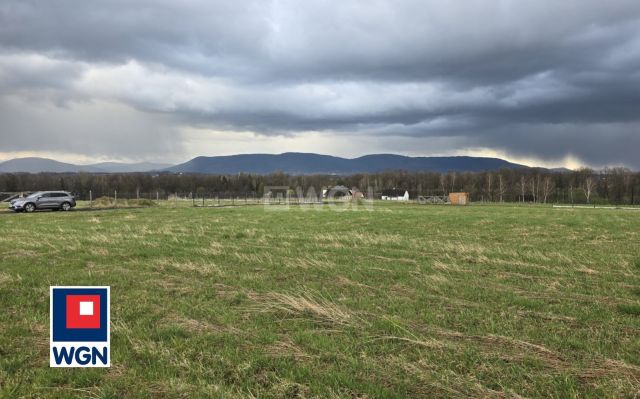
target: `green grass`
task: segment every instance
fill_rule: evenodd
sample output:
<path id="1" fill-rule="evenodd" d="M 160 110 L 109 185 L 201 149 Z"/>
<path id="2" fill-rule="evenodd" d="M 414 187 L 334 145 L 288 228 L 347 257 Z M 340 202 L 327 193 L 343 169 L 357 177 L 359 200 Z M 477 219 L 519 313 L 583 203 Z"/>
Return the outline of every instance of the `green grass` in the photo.
<path id="1" fill-rule="evenodd" d="M 487 206 L 455 207 L 376 203 L 373 211 L 306 210 L 292 206 L 289 211 L 266 211 L 260 206 L 212 208 L 158 208 L 0 215 L 0 397 L 261 397 L 517 397 L 633 397 L 640 389 L 640 212 L 615 210 L 557 209 L 546 207 Z M 49 369 L 49 285 L 111 285 L 111 369 Z"/>

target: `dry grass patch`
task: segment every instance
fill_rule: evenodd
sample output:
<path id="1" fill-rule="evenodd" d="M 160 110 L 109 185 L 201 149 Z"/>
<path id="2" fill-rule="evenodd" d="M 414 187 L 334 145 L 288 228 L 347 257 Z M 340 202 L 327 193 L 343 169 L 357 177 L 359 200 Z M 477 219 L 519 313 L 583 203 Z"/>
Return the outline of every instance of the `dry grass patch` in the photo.
<path id="1" fill-rule="evenodd" d="M 125 238 L 121 233 L 110 232 L 109 234 L 95 233 L 88 236 L 85 238 L 90 242 L 106 244 L 113 244 L 120 241 L 123 241 Z M 128 242 L 129 237 L 126 238 Z"/>
<path id="2" fill-rule="evenodd" d="M 441 370 L 435 365 L 429 363 L 425 360 L 410 361 L 401 356 L 393 356 L 384 362 L 395 366 L 396 370 L 401 370 L 414 378 L 417 383 L 413 388 L 411 394 L 417 397 L 450 397 L 469 398 L 473 397 L 482 398 L 522 398 L 517 393 L 510 391 L 497 391 L 489 388 L 480 383 L 474 375 L 468 374 L 460 374 L 452 370 Z"/>
<path id="3" fill-rule="evenodd" d="M 212 262 L 201 262 L 171 258 L 165 258 L 160 260 L 156 261 L 156 265 L 162 268 L 167 267 L 172 268 L 178 271 L 186 273 L 196 273 L 205 276 L 215 273 L 220 275 L 222 272 L 221 268 Z"/>
<path id="4" fill-rule="evenodd" d="M 301 256 L 302 257 L 291 258 L 287 257 L 283 258 L 283 264 L 288 267 L 294 268 L 307 269 L 312 269 L 331 268 L 335 266 L 335 263 L 325 257 L 321 257 Z"/>
<path id="5" fill-rule="evenodd" d="M 562 322 L 570 324 L 577 324 L 578 322 L 576 318 L 568 316 L 555 315 L 551 314 L 534 311 L 516 310 L 516 315 L 526 318 L 533 318 L 558 322 Z"/>
<path id="6" fill-rule="evenodd" d="M 378 291 L 378 288 L 362 283 L 354 281 L 344 276 L 338 276 L 337 279 L 336 283 L 341 285 L 354 287 L 364 289 L 362 290 L 369 291 Z"/>
<path id="7" fill-rule="evenodd" d="M 7 252 L 5 252 L 2 256 L 6 258 L 11 258 L 34 257 L 38 256 L 38 253 L 34 251 L 30 250 L 21 249 L 17 249 Z"/>
<path id="8" fill-rule="evenodd" d="M 222 244 L 216 241 L 211 241 L 208 247 L 200 247 L 196 249 L 196 252 L 201 255 L 206 256 L 217 256 L 223 254 L 225 246 Z M 229 246 L 226 247 L 229 248 Z"/>
<path id="9" fill-rule="evenodd" d="M 266 252 L 263 252 L 259 254 L 255 253 L 234 252 L 233 255 L 235 257 L 239 260 L 243 262 L 255 264 L 260 264 L 271 263 L 273 258 L 271 254 Z"/>
<path id="10" fill-rule="evenodd" d="M 316 298 L 308 293 L 300 295 L 295 295 L 274 292 L 265 294 L 250 294 L 249 298 L 258 303 L 252 310 L 267 312 L 277 312 L 293 316 L 310 316 L 317 321 L 326 324 L 332 325 L 347 326 L 362 321 L 350 311 L 336 304 L 319 294 L 315 294 Z"/>
<path id="11" fill-rule="evenodd" d="M 345 234 L 335 233 L 334 234 L 328 233 L 317 234 L 312 237 L 312 241 L 318 245 L 325 247 L 334 248 L 338 249 L 339 248 L 344 248 L 347 246 Z"/>
<path id="12" fill-rule="evenodd" d="M 413 338 L 398 336 L 385 335 L 383 336 L 376 336 L 368 342 L 383 341 L 393 341 L 401 343 L 405 343 L 410 345 L 417 346 L 430 349 L 440 349 L 446 347 L 447 345 L 445 342 L 438 340 L 430 338 L 419 338 L 415 337 Z"/>
<path id="13" fill-rule="evenodd" d="M 318 358 L 318 356 L 308 354 L 298 345 L 296 344 L 287 337 L 283 336 L 279 341 L 265 347 L 265 353 L 270 356 L 275 358 L 286 357 L 291 357 L 298 361 L 303 361 Z"/>
<path id="14" fill-rule="evenodd" d="M 589 268 L 585 266 L 581 266 L 577 271 L 588 275 L 593 275 L 598 274 L 600 273 L 596 270 Z"/>
<path id="15" fill-rule="evenodd" d="M 108 249 L 100 247 L 93 247 L 89 249 L 89 253 L 92 255 L 96 256 L 100 256 L 105 257 L 110 255 L 108 254 L 110 254 Z"/>
<path id="16" fill-rule="evenodd" d="M 48 323 L 44 323 L 40 320 L 30 320 L 28 326 L 30 331 L 30 335 L 34 342 L 35 346 L 38 350 L 42 358 L 46 358 L 49 354 L 50 345 L 49 340 L 50 340 L 49 333 L 49 327 Z"/>
<path id="17" fill-rule="evenodd" d="M 430 274 L 425 277 L 427 284 L 434 283 L 440 284 L 447 283 L 450 281 L 446 277 L 441 274 Z"/>
<path id="18" fill-rule="evenodd" d="M 418 262 L 417 260 L 408 258 L 400 258 L 394 257 L 394 258 L 382 256 L 380 255 L 366 255 L 367 259 L 368 258 L 385 261 L 385 262 L 398 263 L 417 264 Z"/>
<path id="19" fill-rule="evenodd" d="M 468 270 L 458 265 L 456 261 L 448 255 L 442 260 L 434 260 L 432 267 L 437 270 L 442 271 L 446 273 L 453 272 L 460 272 Z"/>
<path id="20" fill-rule="evenodd" d="M 160 288 L 168 293 L 175 294 L 186 295 L 193 294 L 194 290 L 192 281 L 171 277 L 172 276 L 161 275 L 159 278 L 155 279 L 148 280 L 150 286 L 154 286 Z"/>
<path id="21" fill-rule="evenodd" d="M 9 284 L 10 284 L 22 281 L 22 279 L 20 275 L 13 275 L 2 272 L 0 272 L 0 285 Z"/>
<path id="22" fill-rule="evenodd" d="M 523 363 L 528 358 L 537 358 L 545 365 L 556 372 L 568 373 L 584 380 L 597 380 L 602 378 L 621 377 L 636 381 L 640 388 L 640 367 L 618 360 L 606 359 L 596 360 L 587 368 L 578 368 L 561 354 L 542 345 L 514 338 L 497 335 L 476 336 L 468 335 L 457 332 L 439 331 L 438 335 L 456 341 L 464 341 L 477 343 L 481 352 L 487 356 L 500 358 L 509 362 Z"/>
<path id="23" fill-rule="evenodd" d="M 276 377 L 276 383 L 270 387 L 270 389 L 275 397 L 284 398 L 306 398 L 310 397 L 310 390 L 308 386 L 291 381 L 287 379 Z"/>
<path id="24" fill-rule="evenodd" d="M 554 268 L 544 265 L 538 263 L 534 263 L 529 261 L 525 261 L 517 259 L 495 259 L 495 258 L 488 261 L 489 264 L 498 265 L 508 266 L 512 267 L 516 266 L 526 268 L 538 269 L 548 271 L 551 273 L 554 271 Z"/>
<path id="25" fill-rule="evenodd" d="M 623 361 L 610 359 L 605 359 L 599 362 L 598 362 L 592 367 L 578 371 L 578 375 L 581 379 L 590 380 L 595 380 L 607 377 L 615 377 L 628 379 L 636 382 L 639 394 L 640 392 L 640 367 L 629 364 Z"/>
<path id="26" fill-rule="evenodd" d="M 360 244 L 375 246 L 393 244 L 398 244 L 403 242 L 405 238 L 399 234 L 376 234 L 368 232 L 356 232 L 349 234 L 345 235 L 344 239 L 352 240 Z"/>
<path id="27" fill-rule="evenodd" d="M 434 250 L 439 253 L 454 254 L 458 256 L 475 256 L 483 254 L 487 251 L 487 248 L 481 245 L 477 244 L 464 242 L 454 241 L 438 241 L 432 244 L 435 246 Z"/>
<path id="28" fill-rule="evenodd" d="M 190 333 L 197 334 L 201 334 L 206 332 L 213 333 L 230 333 L 235 335 L 242 334 L 244 331 L 232 326 L 226 326 L 215 324 L 205 320 L 200 320 L 194 319 L 174 313 L 164 316 L 163 322 L 169 325 L 173 325 L 181 328 Z"/>

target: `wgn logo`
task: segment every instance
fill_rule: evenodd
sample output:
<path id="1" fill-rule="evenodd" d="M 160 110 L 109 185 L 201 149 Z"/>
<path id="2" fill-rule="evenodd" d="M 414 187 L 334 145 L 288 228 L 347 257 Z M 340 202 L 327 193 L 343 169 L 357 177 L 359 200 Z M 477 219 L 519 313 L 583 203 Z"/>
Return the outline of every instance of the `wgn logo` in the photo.
<path id="1" fill-rule="evenodd" d="M 51 286 L 50 291 L 50 367 L 110 367 L 110 287 L 57 287 Z"/>

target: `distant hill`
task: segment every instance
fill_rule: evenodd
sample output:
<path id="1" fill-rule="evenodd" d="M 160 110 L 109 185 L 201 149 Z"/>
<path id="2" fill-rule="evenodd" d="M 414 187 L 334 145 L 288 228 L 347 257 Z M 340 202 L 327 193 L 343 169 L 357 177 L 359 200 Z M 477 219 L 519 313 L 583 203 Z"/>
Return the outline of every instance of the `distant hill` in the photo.
<path id="1" fill-rule="evenodd" d="M 424 171 L 445 172 L 450 171 L 463 172 L 467 171 L 473 172 L 506 168 L 526 168 L 526 166 L 513 163 L 497 158 L 459 156 L 451 157 L 409 157 L 400 155 L 386 154 L 369 155 L 352 159 L 309 153 L 285 153 L 277 155 L 267 154 L 252 154 L 225 156 L 203 157 L 197 157 L 185 163 L 167 168 L 164 171 L 187 173 L 208 173 L 231 174 L 241 173 L 266 174 L 278 171 L 290 174 L 340 174 L 369 173 L 391 170 Z"/>
<path id="2" fill-rule="evenodd" d="M 169 167 L 171 164 L 149 163 L 131 163 L 133 164 L 110 162 L 101 163 L 90 165 L 78 165 L 60 162 L 52 159 L 33 157 L 27 158 L 17 158 L 0 163 L 0 173 L 15 173 L 19 172 L 34 173 L 46 172 L 57 173 L 63 173 L 67 172 L 72 173 L 80 172 L 97 173 L 116 173 L 139 172 L 144 172 L 163 169 Z"/>
<path id="3" fill-rule="evenodd" d="M 171 164 L 161 163 L 151 163 L 149 162 L 133 163 L 103 162 L 94 164 L 88 166 L 101 170 L 108 173 L 121 173 L 140 172 L 144 172 L 160 170 L 165 169 L 171 166 Z"/>
<path id="4" fill-rule="evenodd" d="M 13 172 L 26 172 L 30 173 L 49 172 L 59 173 L 70 172 L 78 172 L 82 171 L 89 172 L 100 172 L 99 169 L 89 166 L 83 166 L 66 163 L 44 158 L 28 157 L 30 158 L 17 158 L 0 163 L 0 172 L 8 173 Z"/>

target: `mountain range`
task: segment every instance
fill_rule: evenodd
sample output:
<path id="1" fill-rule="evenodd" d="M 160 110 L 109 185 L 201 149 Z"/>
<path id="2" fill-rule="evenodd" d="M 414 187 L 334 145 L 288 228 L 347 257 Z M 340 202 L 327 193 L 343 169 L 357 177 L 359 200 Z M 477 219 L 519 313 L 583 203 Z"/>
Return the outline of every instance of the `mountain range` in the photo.
<path id="1" fill-rule="evenodd" d="M 455 157 L 412 157 L 389 154 L 382 154 L 368 155 L 352 159 L 309 153 L 285 153 L 276 155 L 270 154 L 253 154 L 209 157 L 197 157 L 185 163 L 173 166 L 165 169 L 170 172 L 193 173 L 212 173 L 233 174 L 242 172 L 257 174 L 263 174 L 278 171 L 290 174 L 339 174 L 370 173 L 391 170 L 424 171 L 444 172 L 449 171 L 473 171 L 496 170 L 502 168 L 518 168 L 526 166 L 495 158 L 469 157 L 465 156 Z"/>
<path id="2" fill-rule="evenodd" d="M 196 157 L 184 163 L 175 165 L 156 163 L 121 163 L 109 162 L 86 165 L 78 165 L 60 162 L 45 158 L 17 158 L 0 163 L 0 173 L 24 172 L 31 173 L 47 172 L 62 173 L 66 172 L 109 173 L 154 172 L 183 173 L 233 174 L 241 173 L 264 174 L 276 172 L 291 174 L 339 174 L 372 173 L 393 170 L 446 172 L 450 171 L 463 172 L 475 172 L 489 170 L 524 168 L 528 167 L 496 158 L 462 156 L 442 157 L 412 157 L 390 154 L 374 154 L 351 159 L 311 153 L 290 153 L 279 154 L 246 154 L 226 156 Z"/>

